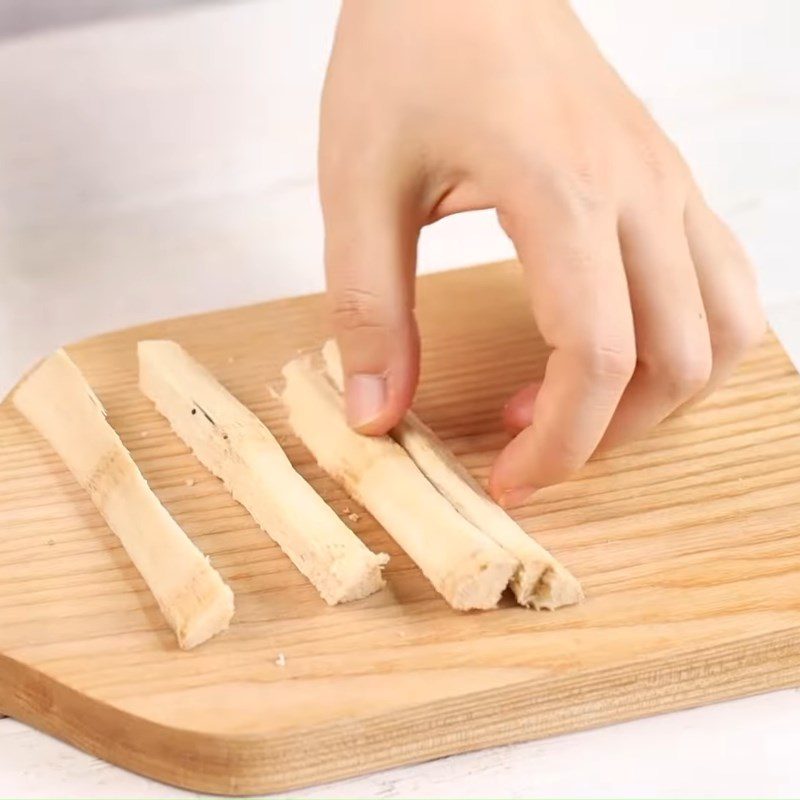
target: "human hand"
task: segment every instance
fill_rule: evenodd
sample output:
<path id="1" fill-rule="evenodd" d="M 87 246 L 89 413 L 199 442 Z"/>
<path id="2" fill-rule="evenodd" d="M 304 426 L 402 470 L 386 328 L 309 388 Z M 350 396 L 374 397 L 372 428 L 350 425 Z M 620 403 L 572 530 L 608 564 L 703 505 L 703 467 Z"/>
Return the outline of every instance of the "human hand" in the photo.
<path id="1" fill-rule="evenodd" d="M 504 417 L 516 435 L 495 461 L 490 479 L 490 492 L 505 505 L 521 504 L 535 489 L 564 480 L 597 450 L 643 434 L 686 403 L 703 396 L 724 381 L 765 328 L 753 272 L 739 243 L 704 201 L 679 153 L 605 60 L 566 3 L 556 0 L 406 0 L 402 1 L 344 0 L 323 96 L 320 153 L 320 190 L 326 229 L 326 269 L 334 323 L 343 358 L 348 416 L 354 427 L 368 434 L 384 433 L 398 421 L 411 403 L 418 375 L 419 342 L 413 309 L 416 248 L 420 228 L 445 216 L 469 209 L 494 208 L 523 265 L 536 324 L 552 349 L 542 384 L 526 387 L 509 401 Z"/>

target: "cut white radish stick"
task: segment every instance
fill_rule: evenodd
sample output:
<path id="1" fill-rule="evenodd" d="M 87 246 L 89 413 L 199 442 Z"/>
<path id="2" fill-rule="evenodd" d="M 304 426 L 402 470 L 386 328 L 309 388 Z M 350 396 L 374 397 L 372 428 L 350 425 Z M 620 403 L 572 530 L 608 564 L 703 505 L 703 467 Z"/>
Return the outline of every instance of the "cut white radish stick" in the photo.
<path id="1" fill-rule="evenodd" d="M 175 633 L 182 649 L 192 648 L 228 627 L 234 608 L 232 592 L 155 496 L 117 434 L 106 420 L 104 408 L 79 370 L 64 351 L 60 350 L 46 360 L 27 377 L 13 395 L 14 405 L 38 430 L 60 456 L 118 538 L 155 598 L 166 620 Z"/>
<path id="2" fill-rule="evenodd" d="M 401 422 L 392 430 L 391 435 L 405 450 L 424 474 L 453 505 L 460 514 L 517 559 L 519 566 L 511 581 L 511 587 L 519 604 L 540 609 L 552 609 L 580 602 L 583 598 L 582 588 L 576 578 L 519 526 L 507 512 L 492 500 L 475 479 L 439 438 L 413 411 L 408 411 Z M 322 350 L 327 372 L 336 386 L 342 391 L 343 377 L 340 353 L 334 340 L 327 340 Z"/>
<path id="3" fill-rule="evenodd" d="M 341 395 L 321 372 L 313 368 L 308 357 L 301 357 L 284 365 L 285 388 L 281 397 L 288 410 L 290 424 L 323 468 L 343 485 L 354 498 L 364 505 L 420 568 L 436 589 L 452 607 L 463 610 L 494 608 L 518 565 L 518 561 L 463 518 L 421 472 L 404 450 L 390 436 L 368 437 L 354 432 L 347 423 Z"/>
<path id="4" fill-rule="evenodd" d="M 179 345 L 171 341 L 141 341 L 138 348 L 140 387 L 167 419 L 175 432 L 191 449 L 204 466 L 223 481 L 231 495 L 244 506 L 261 528 L 273 538 L 298 569 L 315 587 L 326 602 L 332 604 L 358 599 L 374 593 L 384 585 L 381 569 L 388 559 L 386 555 L 372 553 L 291 465 L 280 445 L 261 420 L 235 398 L 200 364 Z"/>

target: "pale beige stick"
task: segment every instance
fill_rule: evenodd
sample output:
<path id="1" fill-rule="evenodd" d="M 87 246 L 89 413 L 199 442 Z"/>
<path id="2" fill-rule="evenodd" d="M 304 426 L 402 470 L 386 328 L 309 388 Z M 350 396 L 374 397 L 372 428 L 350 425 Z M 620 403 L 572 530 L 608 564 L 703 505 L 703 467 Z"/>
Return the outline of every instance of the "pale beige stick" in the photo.
<path id="1" fill-rule="evenodd" d="M 313 368 L 308 358 L 302 357 L 290 362 L 282 369 L 286 384 L 281 398 L 289 411 L 289 423 L 323 468 L 343 485 L 352 496 L 364 505 L 420 568 L 440 594 L 455 608 L 463 610 L 494 608 L 518 565 L 515 559 L 462 517 L 425 477 L 402 448 L 389 437 L 367 437 L 354 432 L 347 423 L 340 394 L 321 372 Z"/>
<path id="2" fill-rule="evenodd" d="M 464 517 L 519 560 L 520 565 L 511 581 L 511 585 L 519 604 L 540 609 L 552 609 L 580 602 L 584 597 L 579 581 L 530 536 L 497 504 L 491 499 L 476 480 L 439 438 L 413 411 L 408 411 L 404 418 L 392 431 L 392 435 L 406 451 L 424 474 Z M 333 340 L 328 340 L 323 347 L 323 356 L 328 374 L 341 391 L 343 384 L 342 366 L 338 348 Z"/>
<path id="3" fill-rule="evenodd" d="M 261 420 L 237 400 L 201 365 L 173 341 L 141 341 L 138 346 L 140 387 L 169 421 L 172 428 L 209 470 L 222 480 L 234 498 L 244 506 L 262 529 L 272 537 L 329 604 L 359 599 L 378 591 L 384 584 L 380 570 L 389 558 L 384 554 L 376 555 L 369 550 L 292 466 L 280 445 Z"/>
<path id="4" fill-rule="evenodd" d="M 13 395 L 14 406 L 34 425 L 60 456 L 118 538 L 152 593 L 182 648 L 189 649 L 228 627 L 234 608 L 232 592 L 154 495 L 119 437 L 106 420 L 104 408 L 76 366 L 63 351 L 59 350 L 40 365 L 20 386 Z"/>

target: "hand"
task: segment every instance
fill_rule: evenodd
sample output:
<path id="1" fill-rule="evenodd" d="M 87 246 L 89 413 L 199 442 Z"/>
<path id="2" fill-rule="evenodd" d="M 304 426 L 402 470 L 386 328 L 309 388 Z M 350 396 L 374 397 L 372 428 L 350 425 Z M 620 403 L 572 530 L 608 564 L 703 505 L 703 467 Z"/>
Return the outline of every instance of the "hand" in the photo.
<path id="1" fill-rule="evenodd" d="M 413 310 L 416 245 L 421 226 L 467 209 L 494 208 L 523 265 L 537 326 L 552 349 L 542 384 L 521 390 L 507 405 L 506 422 L 519 432 L 499 456 L 490 477 L 490 492 L 507 506 L 521 503 L 533 490 L 565 479 L 597 450 L 643 434 L 679 408 L 721 384 L 765 328 L 752 269 L 734 236 L 706 205 L 678 151 L 598 51 L 568 6 L 559 0 L 402 0 L 344 0 L 323 96 L 320 154 L 320 189 L 326 228 L 326 268 L 333 317 L 345 367 L 347 407 L 351 424 L 366 433 L 383 433 L 399 420 L 411 402 L 417 381 L 419 345 Z"/>

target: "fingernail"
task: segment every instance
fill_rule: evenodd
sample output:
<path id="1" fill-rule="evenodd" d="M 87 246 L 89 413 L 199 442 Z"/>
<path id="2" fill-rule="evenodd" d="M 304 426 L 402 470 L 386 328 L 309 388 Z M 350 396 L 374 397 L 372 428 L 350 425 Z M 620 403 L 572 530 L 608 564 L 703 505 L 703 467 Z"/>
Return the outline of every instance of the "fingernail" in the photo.
<path id="1" fill-rule="evenodd" d="M 347 384 L 347 416 L 349 424 L 355 428 L 360 428 L 374 421 L 383 412 L 386 401 L 386 382 L 382 376 L 366 374 L 356 374 L 348 377 Z"/>
<path id="2" fill-rule="evenodd" d="M 537 489 L 533 486 L 522 486 L 507 490 L 503 492 L 500 498 L 500 505 L 504 508 L 512 508 L 524 504 L 534 494 Z"/>

